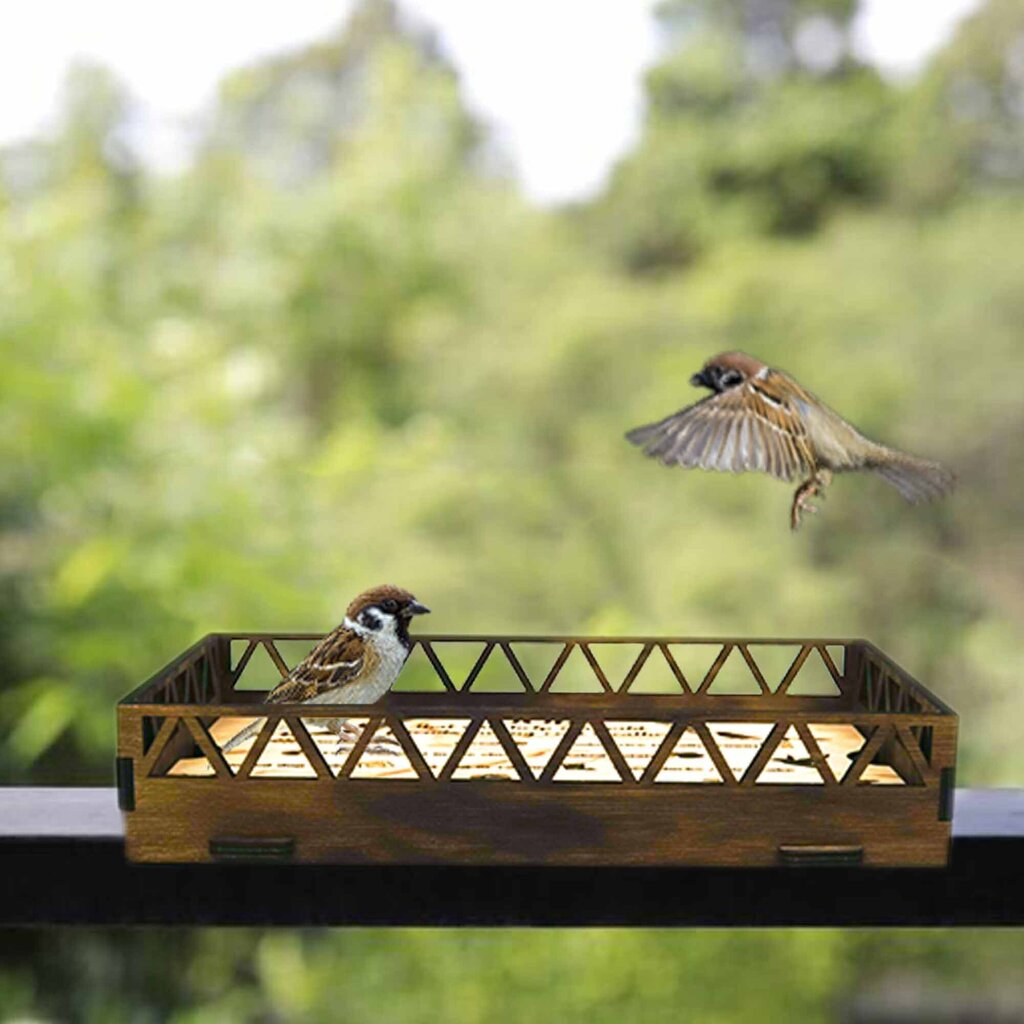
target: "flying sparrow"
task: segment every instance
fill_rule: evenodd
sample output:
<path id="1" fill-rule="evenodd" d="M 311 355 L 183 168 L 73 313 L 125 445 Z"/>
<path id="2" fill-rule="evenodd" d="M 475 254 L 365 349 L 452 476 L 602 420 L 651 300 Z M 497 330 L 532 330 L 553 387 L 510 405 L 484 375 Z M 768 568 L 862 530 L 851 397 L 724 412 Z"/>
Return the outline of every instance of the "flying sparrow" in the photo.
<path id="1" fill-rule="evenodd" d="M 407 591 L 391 585 L 381 585 L 360 594 L 349 605 L 343 622 L 316 644 L 312 651 L 264 698 L 269 704 L 286 702 L 368 704 L 375 702 L 390 689 L 409 655 L 412 645 L 408 630 L 411 618 L 430 611 Z M 246 741 L 263 727 L 263 719 L 248 725 L 221 747 L 226 752 Z M 342 736 L 350 731 L 342 720 L 326 720 L 326 724 Z"/>
<path id="2" fill-rule="evenodd" d="M 791 528 L 798 529 L 803 513 L 818 511 L 808 500 L 823 493 L 834 473 L 856 470 L 875 470 L 911 504 L 937 498 L 951 491 L 955 483 L 954 475 L 941 465 L 871 441 L 785 373 L 741 352 L 727 352 L 711 358 L 690 380 L 691 385 L 710 388 L 712 395 L 659 421 L 627 432 L 626 438 L 666 464 L 734 472 L 759 470 L 787 482 L 805 477 L 795 493 L 791 509 Z"/>

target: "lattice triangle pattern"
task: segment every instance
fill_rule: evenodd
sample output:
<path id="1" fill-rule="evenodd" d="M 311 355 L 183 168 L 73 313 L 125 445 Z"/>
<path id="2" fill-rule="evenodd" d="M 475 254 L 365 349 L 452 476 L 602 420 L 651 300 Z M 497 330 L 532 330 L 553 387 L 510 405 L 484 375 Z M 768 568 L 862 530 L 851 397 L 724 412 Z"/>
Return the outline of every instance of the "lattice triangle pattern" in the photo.
<path id="1" fill-rule="evenodd" d="M 395 688 L 400 692 L 463 690 L 479 692 L 613 692 L 623 690 L 638 693 L 700 692 L 718 696 L 769 693 L 838 694 L 842 683 L 842 649 L 814 643 L 727 643 L 651 641 L 639 642 L 584 641 L 546 642 L 512 640 L 497 641 L 447 640 L 418 641 Z M 231 668 L 231 686 L 241 689 L 269 689 L 287 672 L 301 642 L 291 641 L 286 659 L 271 638 L 250 639 Z M 879 704 L 897 699 L 893 694 L 881 695 Z"/>
<path id="2" fill-rule="evenodd" d="M 275 723 L 269 737 L 266 723 L 254 739 L 223 755 L 218 747 L 247 720 L 225 717 L 205 732 L 197 719 L 168 717 L 151 744 L 143 765 L 146 774 L 198 776 L 249 774 L 252 778 L 343 779 L 506 780 L 525 782 L 620 782 L 645 785 L 654 782 L 725 782 L 729 784 L 927 784 L 935 777 L 921 743 L 925 734 L 907 727 L 777 723 L 726 721 L 690 726 L 657 719 L 590 721 L 497 718 L 475 722 L 470 718 L 423 717 L 410 719 L 346 718 L 341 732 L 311 717 Z M 903 766 L 898 773 L 888 761 L 895 755 Z M 310 758 L 322 758 L 321 776 Z"/>

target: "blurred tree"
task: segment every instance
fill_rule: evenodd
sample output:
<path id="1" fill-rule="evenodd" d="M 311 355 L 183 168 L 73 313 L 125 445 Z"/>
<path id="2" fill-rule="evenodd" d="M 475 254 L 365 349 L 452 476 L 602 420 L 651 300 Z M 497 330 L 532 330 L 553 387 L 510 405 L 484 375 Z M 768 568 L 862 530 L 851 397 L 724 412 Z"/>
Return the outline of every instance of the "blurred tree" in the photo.
<path id="1" fill-rule="evenodd" d="M 419 311 L 462 302 L 463 246 L 444 241 L 455 223 L 448 211 L 474 174 L 475 129 L 461 106 L 453 73 L 386 3 L 370 0 L 340 41 L 241 75 L 226 86 L 217 130 L 196 166 L 177 180 L 146 179 L 131 155 L 131 102 L 104 71 L 82 67 L 70 77 L 61 126 L 54 138 L 33 152 L 37 173 L 14 186 L 0 224 L 5 300 L 0 315 L 5 431 L 0 487 L 3 617 L 11 677 L 0 699 L 0 764 L 10 778 L 45 778 L 69 758 L 81 762 L 80 778 L 107 778 L 112 724 L 106 705 L 129 688 L 140 651 L 167 653 L 211 624 L 251 616 L 258 605 L 298 619 L 321 612 L 327 625 L 347 599 L 345 582 L 317 594 L 288 552 L 298 536 L 317 544 L 319 506 L 302 469 L 338 426 L 356 460 L 366 437 L 406 421 L 418 406 L 413 365 L 402 348 L 403 325 Z M 307 110 L 289 123 L 292 87 L 311 76 L 341 82 L 359 116 L 335 125 L 327 102 L 319 136 L 338 142 L 301 182 L 267 172 L 270 151 L 287 154 L 318 134 Z M 250 124 L 250 110 L 262 111 L 283 148 L 251 152 L 248 135 L 225 141 L 224 124 Z M 228 590 L 204 587 L 216 575 L 231 578 Z M 268 585 L 253 586 L 255 566 Z M 348 539 L 360 547 L 358 523 Z"/>
<path id="2" fill-rule="evenodd" d="M 962 198 L 970 188 L 1019 189 L 1024 179 L 1024 7 L 1016 0 L 990 0 L 959 26 L 951 42 L 933 58 L 918 82 L 912 87 L 888 136 L 897 173 L 894 187 L 897 199 L 913 209 L 929 209 L 957 197 Z"/>
<path id="3" fill-rule="evenodd" d="M 311 932 L 212 929 L 193 933 L 153 929 L 141 933 L 72 931 L 0 936 L 5 969 L 0 975 L 5 1018 L 114 1024 L 306 1023 L 338 1017 L 362 1021 L 383 1012 L 397 1024 L 423 1021 L 424 1008 L 455 1024 L 554 1018 L 612 1024 L 621 1020 L 730 1022 L 757 1019 L 829 1023 L 870 1005 L 901 1013 L 900 1020 L 932 1020 L 941 1000 L 979 1008 L 971 1020 L 1019 1019 L 1024 937 L 1012 931 L 888 932 L 566 929 L 518 930 L 342 930 Z"/>
<path id="4" fill-rule="evenodd" d="M 734 52 L 740 64 L 735 71 L 747 84 L 768 81 L 792 73 L 808 72 L 817 75 L 836 73 L 852 60 L 850 50 L 850 29 L 857 7 L 856 0 L 662 0 L 657 13 L 666 34 L 677 43 L 713 39 Z M 687 76 L 683 68 L 677 68 L 682 82 Z M 672 76 L 665 76 L 669 85 Z"/>
<path id="5" fill-rule="evenodd" d="M 644 136 L 636 150 L 619 165 L 607 195 L 597 204 L 593 226 L 624 264 L 633 271 L 657 270 L 688 263 L 713 240 L 756 231 L 794 235 L 815 229 L 828 211 L 845 202 L 879 196 L 885 180 L 885 161 L 874 140 L 892 99 L 875 72 L 859 64 L 851 55 L 848 38 L 855 4 L 846 0 L 765 0 L 755 3 L 706 3 L 701 0 L 671 0 L 659 9 L 669 55 L 648 74 L 648 112 Z"/>
<path id="6" fill-rule="evenodd" d="M 332 171 L 347 145 L 372 118 L 390 118 L 398 132 L 405 128 L 431 146 L 450 149 L 453 156 L 466 159 L 480 139 L 475 125 L 457 103 L 445 112 L 435 109 L 439 87 L 454 94 L 455 74 L 429 29 L 412 21 L 392 0 L 362 0 L 335 36 L 285 56 L 269 59 L 230 74 L 221 85 L 219 102 L 204 149 L 243 158 L 255 170 L 287 188 Z M 397 59 L 400 52 L 411 72 L 427 86 L 423 94 L 413 93 L 402 96 L 403 103 L 384 112 L 379 107 L 382 59 Z"/>
<path id="7" fill-rule="evenodd" d="M 336 38 L 233 74 L 225 81 L 206 152 L 214 159 L 242 160 L 246 172 L 306 195 L 298 202 L 281 202 L 265 227 L 277 245 L 275 255 L 288 274 L 286 368 L 301 406 L 321 431 L 341 407 L 361 406 L 393 423 L 409 417 L 415 405 L 411 383 L 404 378 L 396 344 L 396 322 L 416 303 L 454 296 L 457 285 L 431 241 L 432 224 L 482 153 L 482 135 L 459 99 L 455 74 L 430 33 L 410 22 L 391 0 L 365 0 Z M 317 210 L 314 218 L 303 215 L 302 208 Z"/>

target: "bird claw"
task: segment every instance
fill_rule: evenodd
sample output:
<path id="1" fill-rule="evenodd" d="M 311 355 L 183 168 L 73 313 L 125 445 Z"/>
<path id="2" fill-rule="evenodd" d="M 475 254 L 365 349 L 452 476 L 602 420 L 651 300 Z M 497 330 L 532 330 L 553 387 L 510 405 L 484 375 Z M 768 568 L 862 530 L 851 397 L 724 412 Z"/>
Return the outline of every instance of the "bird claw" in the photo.
<path id="1" fill-rule="evenodd" d="M 345 721 L 338 721 L 333 724 L 332 729 L 337 734 L 338 740 L 336 753 L 340 753 L 347 749 L 351 749 L 359 739 L 362 730 L 357 726 L 352 725 Z"/>
<path id="2" fill-rule="evenodd" d="M 795 501 L 791 513 L 791 528 L 795 531 L 802 525 L 802 513 L 818 514 L 821 510 L 816 506 L 811 504 L 804 499 Z"/>
<path id="3" fill-rule="evenodd" d="M 380 742 L 371 744 L 366 748 L 366 752 L 372 754 L 390 757 L 395 757 L 404 752 L 403 751 L 400 744 L 395 741 L 394 743 L 388 742 Z"/>
<path id="4" fill-rule="evenodd" d="M 791 528 L 794 532 L 801 526 L 803 513 L 819 514 L 820 510 L 817 506 L 810 503 L 810 498 L 818 498 L 823 501 L 826 496 L 826 488 L 829 478 L 816 476 L 807 481 L 799 487 L 794 495 L 791 511 Z"/>
<path id="5" fill-rule="evenodd" d="M 394 757 L 404 753 L 401 744 L 395 739 L 385 736 L 367 745 L 364 754 Z M 359 737 L 360 733 L 358 729 L 346 730 L 348 734 L 344 736 L 339 736 L 339 743 L 335 751 L 339 754 L 352 749 Z"/>

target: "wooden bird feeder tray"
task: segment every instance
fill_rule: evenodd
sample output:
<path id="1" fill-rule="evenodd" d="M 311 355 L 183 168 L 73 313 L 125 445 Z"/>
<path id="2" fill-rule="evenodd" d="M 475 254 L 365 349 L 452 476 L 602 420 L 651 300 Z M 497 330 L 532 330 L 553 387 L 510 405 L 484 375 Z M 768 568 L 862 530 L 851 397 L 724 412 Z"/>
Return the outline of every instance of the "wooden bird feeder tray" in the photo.
<path id="1" fill-rule="evenodd" d="M 299 862 L 371 863 L 752 866 L 792 865 L 941 866 L 947 862 L 958 721 L 955 713 L 868 642 L 860 640 L 793 640 L 420 636 L 392 693 L 375 705 L 264 705 L 261 698 L 318 639 L 316 634 L 210 634 L 119 704 L 118 778 L 129 859 L 140 861 L 292 860 Z M 225 753 L 225 742 L 254 719 L 264 723 L 251 740 Z"/>

